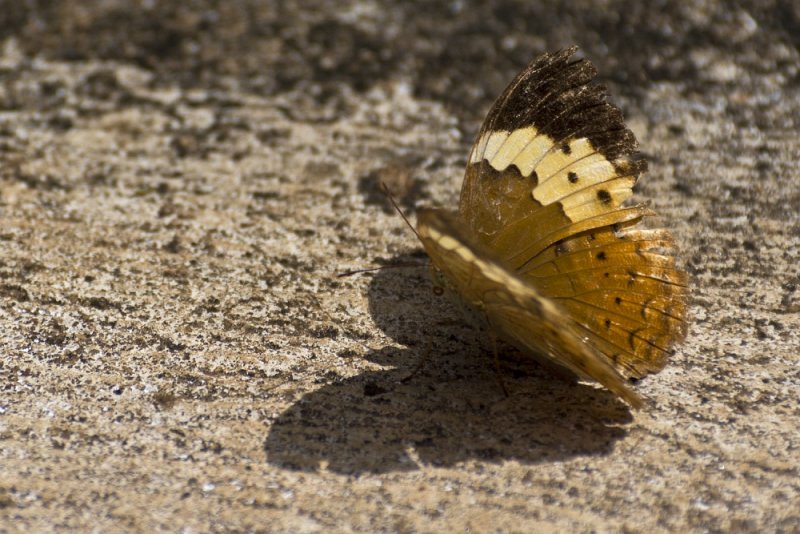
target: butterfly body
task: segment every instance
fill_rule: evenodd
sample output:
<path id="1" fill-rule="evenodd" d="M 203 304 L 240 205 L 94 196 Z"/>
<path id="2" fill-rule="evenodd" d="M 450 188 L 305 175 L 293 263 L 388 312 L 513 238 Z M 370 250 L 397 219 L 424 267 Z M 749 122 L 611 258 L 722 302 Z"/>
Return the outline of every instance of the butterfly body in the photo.
<path id="1" fill-rule="evenodd" d="M 635 407 L 642 403 L 624 379 L 660 370 L 665 364 L 673 344 L 685 335 L 687 276 L 675 267 L 672 236 L 665 230 L 643 230 L 634 227 L 651 212 L 645 205 L 623 206 L 646 163 L 635 158 L 636 140 L 624 126 L 620 111 L 605 100 L 605 88 L 590 83 L 596 73 L 588 60 L 570 61 L 575 48 L 540 57 L 523 70 L 494 104 L 471 151 L 457 212 L 422 210 L 416 228 L 437 276 L 485 319 L 492 329 L 523 351 L 602 384 Z"/>

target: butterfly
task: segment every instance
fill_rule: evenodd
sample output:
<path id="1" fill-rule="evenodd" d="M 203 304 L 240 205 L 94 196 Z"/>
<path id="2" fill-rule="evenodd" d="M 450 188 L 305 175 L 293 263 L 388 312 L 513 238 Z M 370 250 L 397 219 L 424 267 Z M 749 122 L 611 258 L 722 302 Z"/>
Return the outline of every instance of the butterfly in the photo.
<path id="1" fill-rule="evenodd" d="M 638 228 L 641 219 L 655 214 L 644 204 L 624 206 L 647 163 L 636 155 L 637 140 L 625 126 L 619 109 L 607 101 L 607 88 L 594 82 L 597 71 L 588 59 L 573 59 L 577 46 L 537 58 L 518 74 L 490 109 L 470 153 L 457 211 L 426 209 L 418 211 L 417 233 L 430 259 L 435 288 L 450 291 L 481 316 L 495 333 L 525 353 L 584 379 L 596 381 L 637 409 L 643 401 L 626 380 L 662 370 L 677 343 L 686 336 L 688 276 L 676 266 L 674 241 L 668 230 Z"/>

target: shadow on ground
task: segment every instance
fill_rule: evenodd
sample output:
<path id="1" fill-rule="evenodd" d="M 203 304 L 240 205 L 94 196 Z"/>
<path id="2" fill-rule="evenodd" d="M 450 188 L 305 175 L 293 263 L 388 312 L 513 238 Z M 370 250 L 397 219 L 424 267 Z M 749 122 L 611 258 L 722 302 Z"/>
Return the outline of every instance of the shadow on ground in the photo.
<path id="1" fill-rule="evenodd" d="M 502 355 L 502 378 L 511 396 L 504 397 L 488 353 L 476 335 L 454 314 L 453 306 L 432 297 L 425 270 L 390 269 L 379 272 L 369 285 L 370 310 L 377 326 L 400 343 L 414 342 L 413 350 L 391 347 L 370 351 L 365 358 L 394 369 L 369 372 L 328 385 L 305 396 L 276 419 L 264 443 L 267 461 L 288 469 L 315 471 L 324 466 L 334 472 L 352 474 L 414 470 L 420 465 L 448 466 L 471 460 L 500 462 L 514 460 L 526 463 L 550 462 L 582 456 L 608 454 L 627 431 L 620 426 L 633 420 L 627 406 L 608 391 L 555 378 L 548 371 L 508 350 Z M 431 333 L 432 347 L 419 373 L 404 383 L 425 351 L 425 329 Z M 395 259 L 398 263 L 410 261 L 408 257 Z"/>

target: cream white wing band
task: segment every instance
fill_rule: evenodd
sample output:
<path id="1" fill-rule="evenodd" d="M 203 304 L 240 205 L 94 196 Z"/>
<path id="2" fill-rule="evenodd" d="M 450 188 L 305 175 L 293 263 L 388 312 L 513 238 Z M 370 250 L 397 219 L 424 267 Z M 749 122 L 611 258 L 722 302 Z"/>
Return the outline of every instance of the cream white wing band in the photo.
<path id="1" fill-rule="evenodd" d="M 533 125 L 512 131 L 487 131 L 480 137 L 470 157 L 470 165 L 486 160 L 496 171 L 503 171 L 512 165 L 516 166 L 522 176 L 527 177 L 536 172 L 537 182 L 531 193 L 533 198 L 542 205 L 560 202 L 567 216 L 574 222 L 587 217 L 587 193 L 598 194 L 597 185 L 611 181 L 619 175 L 613 164 L 593 147 L 587 138 L 576 139 L 557 147 L 553 138 L 539 132 Z M 622 188 L 620 183 L 610 185 L 611 192 L 606 203 L 611 207 L 618 206 L 632 195 L 631 188 L 635 179 L 628 179 Z M 604 189 L 602 195 L 610 192 Z"/>
<path id="2" fill-rule="evenodd" d="M 493 282 L 502 285 L 511 293 L 520 298 L 529 299 L 534 299 L 542 305 L 548 312 L 555 313 L 555 310 L 551 303 L 543 299 L 532 287 L 515 277 L 510 275 L 507 270 L 496 264 L 482 260 L 467 246 L 450 236 L 442 233 L 430 226 L 426 226 L 424 230 L 432 241 L 443 249 L 456 254 L 466 263 L 474 266 L 484 277 Z"/>

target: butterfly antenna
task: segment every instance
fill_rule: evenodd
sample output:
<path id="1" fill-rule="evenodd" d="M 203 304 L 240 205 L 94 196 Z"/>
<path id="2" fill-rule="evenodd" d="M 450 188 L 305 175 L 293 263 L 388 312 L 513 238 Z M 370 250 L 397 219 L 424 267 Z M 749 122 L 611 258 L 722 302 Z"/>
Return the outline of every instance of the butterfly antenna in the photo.
<path id="1" fill-rule="evenodd" d="M 403 212 L 398 205 L 392 193 L 388 187 L 385 182 L 381 181 L 381 186 L 384 192 L 387 196 L 392 205 L 410 229 L 416 235 L 418 239 L 421 239 L 415 228 L 411 224 Z"/>
<path id="2" fill-rule="evenodd" d="M 411 267 L 424 267 L 428 264 L 412 263 L 400 263 L 398 264 L 388 265 L 372 268 L 360 269 L 347 271 L 337 274 L 337 278 L 341 278 L 358 274 L 392 268 Z M 391 191 L 385 182 L 381 181 L 381 188 L 388 198 L 394 208 L 406 224 L 417 237 L 419 239 L 420 237 L 416 230 L 405 215 L 398 205 Z"/>
<path id="3" fill-rule="evenodd" d="M 413 263 L 409 262 L 407 263 L 402 263 L 387 265 L 371 268 L 351 270 L 340 273 L 337 274 L 337 278 L 341 278 L 353 275 L 358 274 L 377 271 L 387 269 L 395 268 L 418 267 L 424 267 L 427 265 L 423 263 Z"/>

